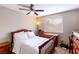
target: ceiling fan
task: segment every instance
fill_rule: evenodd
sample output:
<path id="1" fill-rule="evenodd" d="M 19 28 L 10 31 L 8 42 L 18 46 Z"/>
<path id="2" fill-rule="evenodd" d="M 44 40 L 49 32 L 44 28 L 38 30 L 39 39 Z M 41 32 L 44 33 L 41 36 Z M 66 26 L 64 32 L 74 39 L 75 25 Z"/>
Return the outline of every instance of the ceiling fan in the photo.
<path id="1" fill-rule="evenodd" d="M 37 11 L 38 12 L 44 12 L 44 10 L 35 10 L 34 8 L 34 4 L 30 4 L 30 6 L 28 6 L 24 4 L 17 4 L 23 7 L 26 7 L 24 8 L 19 8 L 19 10 L 24 10 L 29 11 L 26 15 L 30 14 L 32 12 L 32 10 L 37 17 L 38 15 Z M 28 8 L 30 9 L 25 9 Z"/>

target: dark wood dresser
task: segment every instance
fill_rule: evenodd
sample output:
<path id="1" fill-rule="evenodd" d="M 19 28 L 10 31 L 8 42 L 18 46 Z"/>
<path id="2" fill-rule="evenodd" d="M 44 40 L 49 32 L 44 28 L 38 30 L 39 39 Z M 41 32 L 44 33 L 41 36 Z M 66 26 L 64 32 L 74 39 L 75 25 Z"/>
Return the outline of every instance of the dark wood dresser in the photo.
<path id="1" fill-rule="evenodd" d="M 79 33 L 75 32 L 73 32 L 70 39 L 70 54 L 79 54 Z"/>

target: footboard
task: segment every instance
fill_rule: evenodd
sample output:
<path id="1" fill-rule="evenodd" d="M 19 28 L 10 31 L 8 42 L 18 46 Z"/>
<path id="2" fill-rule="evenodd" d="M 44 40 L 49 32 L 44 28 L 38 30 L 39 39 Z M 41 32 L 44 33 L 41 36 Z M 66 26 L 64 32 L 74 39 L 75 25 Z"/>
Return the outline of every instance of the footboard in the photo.
<path id="1" fill-rule="evenodd" d="M 49 54 L 53 53 L 56 45 L 57 45 L 58 41 L 57 37 L 59 36 L 51 36 L 48 41 L 47 41 L 43 44 L 40 46 L 39 47 L 39 54 L 48 54 L 49 52 Z"/>

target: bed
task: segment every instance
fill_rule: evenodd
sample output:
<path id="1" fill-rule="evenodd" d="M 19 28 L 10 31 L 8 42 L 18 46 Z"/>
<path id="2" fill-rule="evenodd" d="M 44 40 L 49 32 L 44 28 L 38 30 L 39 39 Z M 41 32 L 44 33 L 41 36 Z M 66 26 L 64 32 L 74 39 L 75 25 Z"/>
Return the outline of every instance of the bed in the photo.
<path id="1" fill-rule="evenodd" d="M 13 36 L 17 33 L 24 32 L 24 33 L 27 32 L 32 32 L 32 30 L 22 29 L 20 30 L 18 30 L 11 33 L 12 35 L 12 42 L 11 40 L 12 46 L 11 44 L 12 50 L 11 48 L 12 52 L 13 52 L 17 54 L 46 54 L 53 53 L 56 45 L 57 45 L 58 41 L 57 43 L 58 37 L 59 36 L 51 36 L 50 38 L 46 38 L 38 36 L 34 36 L 34 37 L 28 39 L 28 40 L 18 38 L 20 39 L 18 39 Z"/>

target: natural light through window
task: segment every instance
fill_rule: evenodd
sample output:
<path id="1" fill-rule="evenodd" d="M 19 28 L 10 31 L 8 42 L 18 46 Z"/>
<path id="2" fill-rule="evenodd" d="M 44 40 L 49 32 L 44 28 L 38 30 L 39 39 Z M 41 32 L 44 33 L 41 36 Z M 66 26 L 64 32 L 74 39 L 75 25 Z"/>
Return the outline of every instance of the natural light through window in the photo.
<path id="1" fill-rule="evenodd" d="M 43 31 L 49 32 L 62 33 L 63 31 L 63 17 L 61 16 L 49 16 L 47 17 L 43 17 L 43 23 L 42 26 L 43 24 L 42 28 L 45 30 Z"/>

